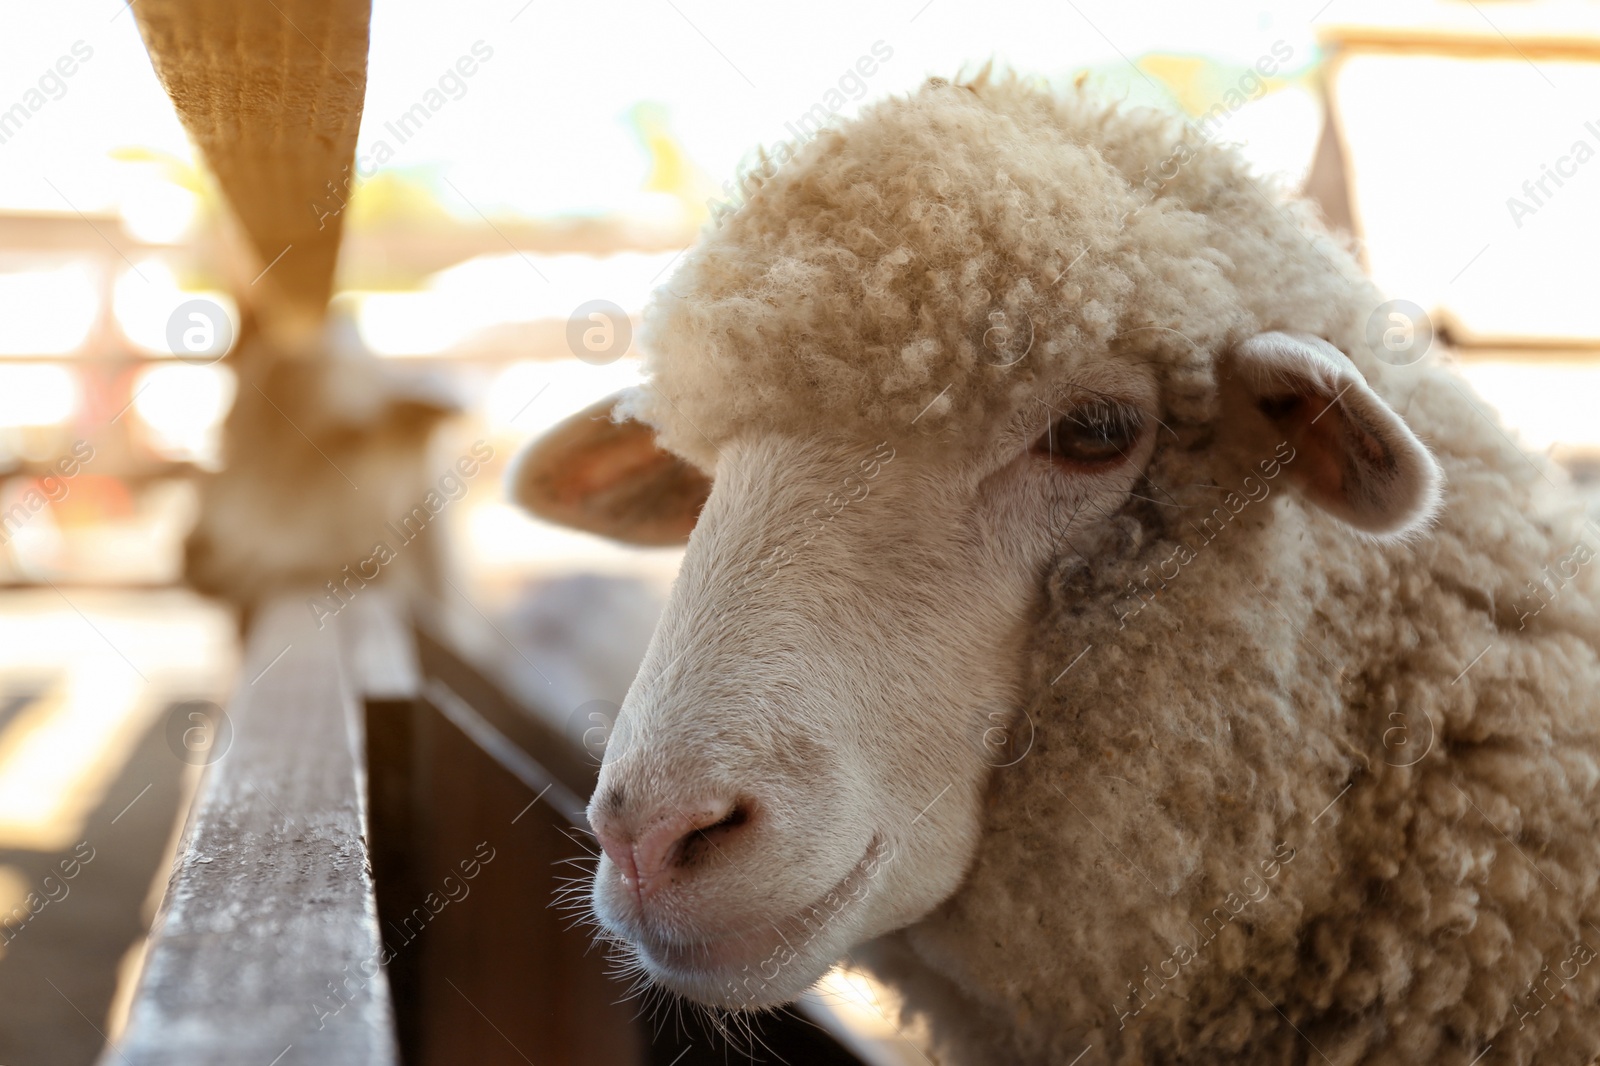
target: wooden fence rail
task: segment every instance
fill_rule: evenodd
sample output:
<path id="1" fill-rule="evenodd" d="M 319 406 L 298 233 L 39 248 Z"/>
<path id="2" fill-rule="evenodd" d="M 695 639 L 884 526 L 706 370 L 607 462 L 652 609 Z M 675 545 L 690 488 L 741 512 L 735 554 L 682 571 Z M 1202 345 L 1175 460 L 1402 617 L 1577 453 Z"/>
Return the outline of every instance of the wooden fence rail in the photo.
<path id="1" fill-rule="evenodd" d="M 185 830 L 122 1038 L 99 1066 L 457 1066 L 575 1064 L 697 1066 L 726 1062 L 730 1047 L 719 1032 L 666 1011 L 660 1023 L 626 996 L 574 911 L 551 906 L 560 890 L 585 874 L 592 848 L 582 810 L 598 767 L 536 714 L 521 706 L 454 649 L 435 623 L 415 627 L 404 611 L 375 588 L 319 629 L 302 595 L 274 600 L 254 620 L 236 693 L 202 749 L 210 763 Z M 760 1023 L 759 1039 L 793 1064 L 859 1063 L 808 1020 L 779 1015 Z"/>
<path id="2" fill-rule="evenodd" d="M 249 637 L 241 679 L 222 720 L 213 726 L 206 782 L 184 833 L 123 1041 L 103 1062 L 141 1065 L 254 1063 L 319 1062 L 367 1066 L 395 1066 L 399 1061 L 391 999 L 383 970 L 344 991 L 345 1007 L 320 1021 L 316 1013 L 347 964 L 379 955 L 381 940 L 368 855 L 361 717 L 352 671 L 334 630 L 318 630 L 302 599 L 286 598 L 265 608 Z"/>

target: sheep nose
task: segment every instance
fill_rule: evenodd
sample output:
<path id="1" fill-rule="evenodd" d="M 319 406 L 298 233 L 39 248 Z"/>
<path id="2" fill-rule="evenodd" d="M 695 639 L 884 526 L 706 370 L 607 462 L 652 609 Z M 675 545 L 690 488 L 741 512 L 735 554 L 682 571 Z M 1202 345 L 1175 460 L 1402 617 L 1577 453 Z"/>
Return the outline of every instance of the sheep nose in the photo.
<path id="1" fill-rule="evenodd" d="M 592 813 L 591 825 L 601 846 L 641 901 L 666 881 L 691 856 L 701 841 L 718 848 L 748 820 L 748 805 L 734 800 L 703 800 L 682 804 L 670 804 L 636 818 L 609 809 Z"/>

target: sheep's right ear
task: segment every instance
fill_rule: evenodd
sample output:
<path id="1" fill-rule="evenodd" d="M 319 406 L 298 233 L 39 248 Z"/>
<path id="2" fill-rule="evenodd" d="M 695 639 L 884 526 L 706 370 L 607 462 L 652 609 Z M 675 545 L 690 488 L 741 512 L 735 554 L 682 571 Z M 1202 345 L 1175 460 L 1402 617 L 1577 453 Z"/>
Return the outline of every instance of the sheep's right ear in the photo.
<path id="1" fill-rule="evenodd" d="M 635 420 L 613 421 L 613 410 L 622 396 L 620 392 L 570 417 L 524 448 L 507 473 L 509 496 L 533 514 L 548 521 L 636 545 L 665 547 L 684 543 L 692 531 L 712 486 L 709 478 L 692 465 L 658 447 L 653 429 Z"/>

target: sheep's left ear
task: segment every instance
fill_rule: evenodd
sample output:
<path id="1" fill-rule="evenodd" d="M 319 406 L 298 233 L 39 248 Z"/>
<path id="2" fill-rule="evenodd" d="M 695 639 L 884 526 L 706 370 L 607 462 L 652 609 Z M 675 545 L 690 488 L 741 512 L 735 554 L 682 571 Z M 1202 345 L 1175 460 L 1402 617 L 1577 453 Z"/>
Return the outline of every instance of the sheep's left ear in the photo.
<path id="1" fill-rule="evenodd" d="M 1430 453 L 1395 411 L 1369 387 L 1351 360 L 1325 339 L 1302 333 L 1264 332 L 1245 341 L 1233 351 L 1233 378 L 1244 385 L 1256 408 L 1296 453 L 1285 467 L 1310 499 L 1359 530 L 1382 536 L 1404 536 L 1431 520 L 1441 499 L 1442 473 Z"/>
<path id="2" fill-rule="evenodd" d="M 617 394 L 569 417 L 523 449 L 507 473 L 508 494 L 529 512 L 548 521 L 645 547 L 683 544 L 695 526 L 711 487 L 711 480 L 692 465 L 658 447 L 652 428 L 632 419 L 615 420 L 614 408 L 624 394 Z"/>

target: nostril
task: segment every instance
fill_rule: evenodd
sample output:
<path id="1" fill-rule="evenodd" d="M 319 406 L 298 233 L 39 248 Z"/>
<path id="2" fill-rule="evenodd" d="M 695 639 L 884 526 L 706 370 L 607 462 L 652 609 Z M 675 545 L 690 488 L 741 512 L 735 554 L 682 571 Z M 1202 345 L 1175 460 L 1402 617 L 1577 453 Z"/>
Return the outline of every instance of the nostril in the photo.
<path id="1" fill-rule="evenodd" d="M 728 811 L 726 815 L 714 823 L 697 828 L 686 834 L 668 860 L 670 866 L 688 866 L 703 858 L 705 853 L 724 846 L 726 840 L 751 819 L 751 807 L 746 801 L 737 801 Z"/>
<path id="2" fill-rule="evenodd" d="M 657 886 L 673 872 L 691 867 L 730 845 L 731 841 L 754 817 L 754 806 L 747 800 L 671 805 L 641 825 L 630 819 L 607 814 L 596 818 L 595 831 L 606 853 L 617 866 L 624 880 L 632 884 L 641 895 Z"/>
<path id="3" fill-rule="evenodd" d="M 748 804 L 742 800 L 735 803 L 726 816 L 714 824 L 694 831 L 698 836 L 706 836 L 725 829 L 732 829 L 744 824 L 749 820 L 750 812 Z"/>

